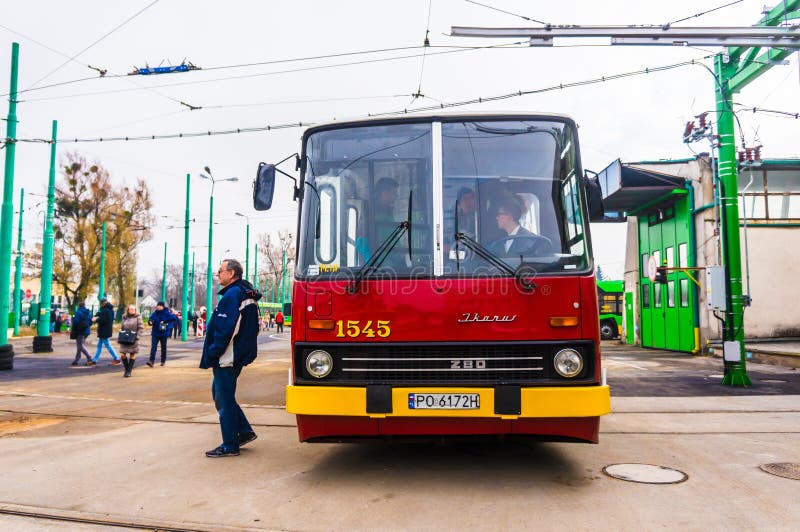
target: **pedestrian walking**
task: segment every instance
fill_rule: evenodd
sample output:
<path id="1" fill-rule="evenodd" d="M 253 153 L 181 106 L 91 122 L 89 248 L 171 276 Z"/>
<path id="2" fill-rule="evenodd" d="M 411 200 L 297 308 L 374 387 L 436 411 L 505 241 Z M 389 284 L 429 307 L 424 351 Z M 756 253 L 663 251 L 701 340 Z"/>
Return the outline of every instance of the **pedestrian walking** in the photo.
<path id="1" fill-rule="evenodd" d="M 258 438 L 235 398 L 237 380 L 243 368 L 256 359 L 259 321 L 259 313 L 257 302 L 262 296 L 248 281 L 242 279 L 243 268 L 239 260 L 227 259 L 222 262 L 218 271 L 219 284 L 223 287 L 220 291 L 221 298 L 208 323 L 200 365 L 202 369 L 213 368 L 212 394 L 219 417 L 223 443 L 211 451 L 206 451 L 206 456 L 213 458 L 219 457 L 238 456 L 240 447 Z"/>
<path id="2" fill-rule="evenodd" d="M 151 347 L 149 359 L 147 363 L 148 367 L 153 367 L 155 361 L 156 351 L 159 344 L 161 345 L 161 366 L 165 365 L 167 354 L 167 342 L 177 318 L 170 310 L 163 301 L 159 301 L 154 312 L 150 316 L 148 323 L 152 327 L 151 332 Z"/>
<path id="3" fill-rule="evenodd" d="M 264 319 L 265 327 L 268 331 L 270 329 L 272 317 L 270 312 L 267 312 Z"/>
<path id="4" fill-rule="evenodd" d="M 197 335 L 198 325 L 198 315 L 193 309 L 190 316 L 190 318 L 193 329 L 193 334 L 196 338 Z"/>
<path id="5" fill-rule="evenodd" d="M 104 297 L 100 302 L 100 308 L 92 320 L 97 323 L 98 327 L 97 331 L 98 337 L 98 342 L 95 355 L 92 361 L 93 365 L 96 364 L 100 356 L 103 346 L 107 348 L 113 359 L 110 365 L 120 365 L 120 360 L 108 339 L 113 336 L 113 328 L 114 314 L 113 305 Z"/>
<path id="6" fill-rule="evenodd" d="M 118 340 L 120 347 L 121 356 L 124 367 L 124 377 L 130 377 L 133 368 L 135 364 L 135 359 L 139 346 L 139 340 L 144 330 L 144 326 L 142 318 L 138 313 L 135 305 L 128 305 L 125 315 L 122 318 L 121 328 Z"/>
<path id="7" fill-rule="evenodd" d="M 277 333 L 283 333 L 284 316 L 282 312 L 282 311 L 279 310 L 276 315 L 275 317 L 275 321 L 277 328 Z"/>
<path id="8" fill-rule="evenodd" d="M 177 339 L 182 327 L 182 312 L 178 312 L 173 315 L 175 315 L 177 320 L 175 324 L 172 329 L 172 335 L 171 335 L 173 339 Z"/>
<path id="9" fill-rule="evenodd" d="M 72 327 L 70 337 L 76 341 L 76 354 L 71 366 L 77 366 L 82 354 L 86 356 L 86 366 L 94 365 L 91 355 L 85 346 L 85 340 L 91 333 L 91 327 L 92 319 L 91 312 L 86 307 L 84 302 L 80 301 L 74 317 L 72 321 Z"/>

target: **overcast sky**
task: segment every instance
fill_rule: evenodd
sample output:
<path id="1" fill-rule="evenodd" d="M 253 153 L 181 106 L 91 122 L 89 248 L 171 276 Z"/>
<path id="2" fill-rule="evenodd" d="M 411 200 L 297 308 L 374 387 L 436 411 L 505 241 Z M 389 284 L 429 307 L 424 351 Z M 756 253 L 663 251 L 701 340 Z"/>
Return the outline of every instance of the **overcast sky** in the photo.
<path id="1" fill-rule="evenodd" d="M 452 52 L 442 46 L 484 47 L 522 40 L 449 38 L 450 26 L 527 27 L 535 23 L 462 0 L 236 2 L 223 3 L 192 0 L 83 1 L 63 2 L 27 0 L 5 10 L 0 25 L 0 92 L 7 93 L 12 41 L 20 42 L 19 90 L 36 89 L 20 94 L 18 138 L 50 138 L 51 120 L 58 119 L 60 139 L 171 134 L 326 121 L 534 89 L 708 57 L 717 50 L 674 47 L 613 47 L 590 41 L 560 41 L 552 48 L 513 47 Z M 117 181 L 146 178 L 155 194 L 155 213 L 161 217 L 153 239 L 143 246 L 138 268 L 142 277 L 161 267 L 164 241 L 169 242 L 168 262 L 182 261 L 183 230 L 168 227 L 182 225 L 186 173 L 192 173 L 191 246 L 206 245 L 210 183 L 196 176 L 207 164 L 218 178 L 237 176 L 241 181 L 216 185 L 214 261 L 228 255 L 244 257 L 244 219 L 234 216 L 236 210 L 252 217 L 251 235 L 296 227 L 296 209 L 291 200 L 289 180 L 280 181 L 273 210 L 262 214 L 251 209 L 251 181 L 260 161 L 275 162 L 298 150 L 302 127 L 274 131 L 151 141 L 59 143 L 58 155 L 73 150 L 103 164 Z M 690 66 L 659 73 L 457 108 L 462 111 L 539 111 L 569 114 L 578 121 L 584 166 L 599 171 L 618 157 L 624 162 L 693 156 L 680 137 L 686 120 L 714 107 L 713 77 L 702 67 Z M 727 1 L 575 1 L 545 2 L 485 0 L 484 4 L 544 22 L 566 25 L 665 24 L 720 6 Z M 788 66 L 777 66 L 746 88 L 734 101 L 745 105 L 800 112 L 798 60 L 794 53 Z M 800 157 L 797 120 L 750 112 L 739 113 L 747 144 L 764 144 L 763 157 Z M 50 148 L 45 144 L 18 143 L 16 154 L 15 210 L 20 187 L 37 194 L 46 193 Z M 608 274 L 621 279 L 624 257 L 624 225 L 602 226 L 592 226 L 596 259 Z M 677 25 L 749 26 L 760 20 L 763 0 L 747 0 Z M 203 70 L 158 76 L 122 76 L 137 67 L 177 64 L 186 59 Z M 41 241 L 43 203 L 30 211 L 23 226 L 26 242 Z M 333 58 L 287 61 L 325 55 L 421 46 L 428 28 L 431 45 L 423 62 L 421 48 L 350 55 Z M 27 197 L 26 207 L 40 202 L 43 197 Z M 108 70 L 105 79 L 86 65 Z M 206 249 L 197 247 L 198 262 L 205 260 Z M 708 146 L 697 143 L 692 149 L 708 152 Z M 425 98 L 412 99 L 418 88 Z M 191 110 L 180 102 L 203 109 Z"/>

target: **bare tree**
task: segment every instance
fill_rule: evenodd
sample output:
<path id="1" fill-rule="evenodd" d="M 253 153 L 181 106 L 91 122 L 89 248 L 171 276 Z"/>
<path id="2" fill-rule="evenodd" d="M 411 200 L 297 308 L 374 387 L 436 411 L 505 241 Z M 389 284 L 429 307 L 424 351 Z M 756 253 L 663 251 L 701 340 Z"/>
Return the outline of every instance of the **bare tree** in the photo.
<path id="1" fill-rule="evenodd" d="M 115 288 L 117 301 L 121 306 L 134 299 L 135 279 L 135 267 L 138 245 L 150 237 L 150 226 L 153 220 L 150 210 L 152 206 L 149 189 L 143 180 L 139 179 L 133 187 L 114 188 L 109 172 L 98 163 L 90 165 L 82 154 L 67 152 L 61 167 L 62 181 L 56 187 L 56 216 L 54 231 L 57 244 L 54 249 L 53 279 L 63 290 L 70 305 L 77 299 L 85 299 L 99 282 L 102 226 L 106 223 L 106 286 Z"/>
<path id="2" fill-rule="evenodd" d="M 259 288 L 266 294 L 281 293 L 281 279 L 285 278 L 285 292 L 288 296 L 291 292 L 290 287 L 294 269 L 295 248 L 292 234 L 287 230 L 279 230 L 276 240 L 271 234 L 259 235 L 259 253 L 265 267 L 259 273 Z M 286 260 L 284 269 L 284 252 Z"/>

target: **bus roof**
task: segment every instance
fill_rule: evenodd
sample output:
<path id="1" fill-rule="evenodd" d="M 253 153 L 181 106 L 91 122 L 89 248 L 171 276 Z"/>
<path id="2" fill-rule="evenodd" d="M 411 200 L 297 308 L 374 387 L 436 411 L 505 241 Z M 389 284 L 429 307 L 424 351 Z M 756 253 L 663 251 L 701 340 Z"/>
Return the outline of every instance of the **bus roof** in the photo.
<path id="1" fill-rule="evenodd" d="M 597 280 L 597 287 L 605 292 L 612 293 L 620 293 L 624 291 L 624 281 L 620 280 Z"/>
<path id="2" fill-rule="evenodd" d="M 384 124 L 410 122 L 425 122 L 440 119 L 444 121 L 452 121 L 460 119 L 508 119 L 551 120 L 576 125 L 574 119 L 568 115 L 555 113 L 508 111 L 480 112 L 464 112 L 442 111 L 433 113 L 404 114 L 397 116 L 379 116 L 321 123 L 310 127 L 304 132 L 304 137 L 319 130 L 333 129 L 374 124 Z"/>

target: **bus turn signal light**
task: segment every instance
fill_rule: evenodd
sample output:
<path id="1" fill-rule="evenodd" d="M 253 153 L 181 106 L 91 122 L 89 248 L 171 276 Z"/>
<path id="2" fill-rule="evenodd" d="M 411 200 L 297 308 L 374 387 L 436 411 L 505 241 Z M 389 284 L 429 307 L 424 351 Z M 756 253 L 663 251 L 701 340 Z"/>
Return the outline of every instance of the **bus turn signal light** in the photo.
<path id="1" fill-rule="evenodd" d="M 318 319 L 309 320 L 308 325 L 309 329 L 326 330 L 330 330 L 334 329 L 334 320 Z"/>
<path id="2" fill-rule="evenodd" d="M 550 327 L 573 327 L 578 325 L 578 317 L 550 317 Z"/>

